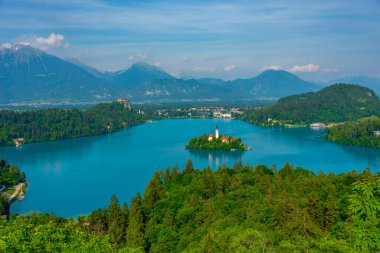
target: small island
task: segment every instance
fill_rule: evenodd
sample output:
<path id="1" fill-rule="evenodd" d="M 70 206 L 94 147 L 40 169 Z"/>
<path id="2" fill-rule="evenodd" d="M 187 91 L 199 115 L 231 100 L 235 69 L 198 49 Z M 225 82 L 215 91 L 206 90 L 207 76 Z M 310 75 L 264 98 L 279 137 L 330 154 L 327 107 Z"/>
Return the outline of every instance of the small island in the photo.
<path id="1" fill-rule="evenodd" d="M 232 136 L 228 136 L 219 134 L 219 130 L 218 125 L 216 126 L 215 135 L 211 132 L 210 135 L 203 135 L 198 137 L 192 138 L 186 146 L 186 149 L 199 150 L 215 150 L 236 151 L 248 150 L 252 149 L 243 143 L 242 144 L 241 138 L 236 138 Z"/>

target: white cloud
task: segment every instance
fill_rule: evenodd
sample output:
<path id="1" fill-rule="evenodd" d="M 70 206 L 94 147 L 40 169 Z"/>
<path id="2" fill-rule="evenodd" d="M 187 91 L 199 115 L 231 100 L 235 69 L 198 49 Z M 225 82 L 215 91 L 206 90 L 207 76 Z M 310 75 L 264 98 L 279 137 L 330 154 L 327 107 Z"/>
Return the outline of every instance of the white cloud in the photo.
<path id="1" fill-rule="evenodd" d="M 31 42 L 27 41 L 19 41 L 21 42 L 16 43 L 22 45 L 27 46 L 31 45 Z"/>
<path id="2" fill-rule="evenodd" d="M 296 65 L 292 67 L 289 71 L 293 73 L 304 72 L 315 72 L 319 70 L 320 66 L 312 63 L 305 65 Z"/>
<path id="3" fill-rule="evenodd" d="M 227 72 L 232 70 L 236 68 L 236 64 L 231 64 L 233 65 L 229 65 L 224 68 L 224 71 L 228 71 Z"/>
<path id="4" fill-rule="evenodd" d="M 324 72 L 329 73 L 335 73 L 339 72 L 339 69 L 337 68 L 327 68 L 323 69 Z"/>
<path id="5" fill-rule="evenodd" d="M 63 35 L 59 34 L 52 33 L 47 37 L 38 37 L 32 34 L 33 35 L 23 35 L 13 42 L 15 44 L 30 46 L 38 48 L 42 50 L 47 50 L 50 48 L 67 48 L 71 45 L 69 44 L 64 42 L 65 38 Z M 1 46 L 4 48 L 9 47 L 7 48 L 12 47 L 12 43 L 5 43 Z"/>
<path id="6" fill-rule="evenodd" d="M 158 62 L 153 63 L 154 66 L 159 67 L 161 66 L 161 62 L 157 61 Z"/>
<path id="7" fill-rule="evenodd" d="M 10 43 L 4 43 L 3 45 L 2 43 L 2 48 L 11 48 L 12 46 L 12 44 Z"/>
<path id="8" fill-rule="evenodd" d="M 136 55 L 132 55 L 128 57 L 128 60 L 131 61 L 143 61 L 148 57 L 147 54 L 134 54 Z"/>
<path id="9" fill-rule="evenodd" d="M 182 58 L 182 61 L 188 63 L 192 62 L 194 60 L 191 58 L 186 56 Z"/>
<path id="10" fill-rule="evenodd" d="M 36 37 L 33 44 L 40 47 L 62 47 L 65 45 L 63 41 L 64 41 L 64 36 L 60 34 L 51 33 L 48 37 Z"/>
<path id="11" fill-rule="evenodd" d="M 17 42 L 14 44 L 7 42 L 8 43 L 4 43 L 0 46 L 3 48 L 11 48 L 15 45 L 19 45 L 28 46 L 32 44 L 28 41 L 20 41 L 18 42 Z"/>
<path id="12" fill-rule="evenodd" d="M 274 70 L 282 70 L 283 68 L 282 66 L 276 65 L 271 65 L 269 66 L 265 66 L 259 69 L 259 71 Z"/>
<path id="13" fill-rule="evenodd" d="M 195 72 L 205 72 L 212 73 L 216 71 L 216 69 L 214 68 L 205 67 L 201 67 L 197 66 L 198 67 L 194 67 L 192 70 Z"/>

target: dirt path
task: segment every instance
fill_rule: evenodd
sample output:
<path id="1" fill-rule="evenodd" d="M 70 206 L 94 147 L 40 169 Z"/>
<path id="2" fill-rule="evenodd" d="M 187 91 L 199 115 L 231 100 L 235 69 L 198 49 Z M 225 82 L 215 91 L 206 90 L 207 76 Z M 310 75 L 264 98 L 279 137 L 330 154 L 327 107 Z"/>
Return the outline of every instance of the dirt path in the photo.
<path id="1" fill-rule="evenodd" d="M 23 188 L 24 183 L 20 183 L 16 186 L 15 191 L 11 196 L 9 196 L 8 200 L 10 201 L 17 196 L 20 191 L 22 191 L 22 186 Z"/>

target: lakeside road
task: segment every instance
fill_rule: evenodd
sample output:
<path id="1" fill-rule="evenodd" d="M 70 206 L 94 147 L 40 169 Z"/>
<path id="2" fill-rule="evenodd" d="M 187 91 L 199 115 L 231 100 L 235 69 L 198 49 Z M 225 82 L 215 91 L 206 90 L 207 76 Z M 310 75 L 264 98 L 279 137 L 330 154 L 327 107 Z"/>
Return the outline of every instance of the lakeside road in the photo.
<path id="1" fill-rule="evenodd" d="M 22 189 L 23 185 L 24 185 L 24 183 L 20 183 L 16 186 L 15 191 L 11 196 L 9 196 L 8 200 L 11 201 L 13 200 L 11 199 L 14 199 Z"/>

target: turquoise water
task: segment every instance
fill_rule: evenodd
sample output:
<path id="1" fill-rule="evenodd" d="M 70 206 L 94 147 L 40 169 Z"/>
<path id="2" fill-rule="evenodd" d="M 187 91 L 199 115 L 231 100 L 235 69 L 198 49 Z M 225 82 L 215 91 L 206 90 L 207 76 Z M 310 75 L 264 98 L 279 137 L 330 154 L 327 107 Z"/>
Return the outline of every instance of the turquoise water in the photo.
<path id="1" fill-rule="evenodd" d="M 241 158 L 244 163 L 272 165 L 276 163 L 278 168 L 288 161 L 296 166 L 301 166 L 316 172 L 320 171 L 339 173 L 355 169 L 360 171 L 369 166 L 374 171 L 380 171 L 380 150 L 342 146 L 326 141 L 323 137 L 324 132 L 305 128 L 292 129 L 274 128 L 261 128 L 238 120 L 194 119 L 181 119 L 159 121 L 123 130 L 112 134 L 87 138 L 24 145 L 20 148 L 10 147 L 0 148 L 0 156 L 19 167 L 26 172 L 29 185 L 25 199 L 12 205 L 12 212 L 22 213 L 33 210 L 44 212 L 50 212 L 66 217 L 89 213 L 93 210 L 107 205 L 112 194 L 116 194 L 120 201 L 129 201 L 138 191 L 142 192 L 154 171 L 178 164 L 182 169 L 189 156 L 193 161 L 196 168 L 203 168 L 210 164 L 214 169 L 225 162 L 230 165 Z M 221 133 L 241 137 L 246 144 L 253 148 L 245 153 L 203 152 L 191 152 L 183 148 L 190 138 L 214 130 L 217 123 Z"/>

